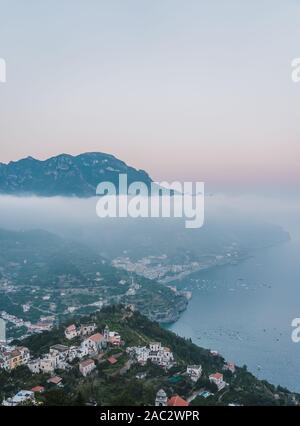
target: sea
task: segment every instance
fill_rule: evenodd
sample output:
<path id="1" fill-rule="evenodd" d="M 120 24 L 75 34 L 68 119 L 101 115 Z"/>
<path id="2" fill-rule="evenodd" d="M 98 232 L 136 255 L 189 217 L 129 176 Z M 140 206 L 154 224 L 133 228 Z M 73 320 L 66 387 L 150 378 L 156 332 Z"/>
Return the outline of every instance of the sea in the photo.
<path id="1" fill-rule="evenodd" d="M 274 384 L 283 386 L 293 391 L 300 392 L 300 343 L 294 343 L 291 337 L 293 329 L 291 323 L 294 318 L 300 318 L 300 241 L 292 238 L 291 241 L 258 251 L 238 263 L 215 268 L 197 273 L 184 280 L 180 285 L 192 291 L 192 296 L 187 309 L 176 323 L 167 327 L 179 335 L 190 338 L 197 345 L 217 351 L 228 360 L 241 366 L 246 365 L 249 370 L 261 379 L 265 379 Z"/>

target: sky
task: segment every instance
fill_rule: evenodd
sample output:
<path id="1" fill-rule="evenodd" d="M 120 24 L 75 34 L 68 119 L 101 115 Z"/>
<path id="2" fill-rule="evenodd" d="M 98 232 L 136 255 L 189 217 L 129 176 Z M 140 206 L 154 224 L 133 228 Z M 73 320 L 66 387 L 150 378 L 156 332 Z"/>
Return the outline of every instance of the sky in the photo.
<path id="1" fill-rule="evenodd" d="M 84 0 L 0 0 L 0 57 L 5 59 L 7 66 L 7 82 L 0 85 L 0 162 L 7 162 L 29 156 L 42 159 L 62 153 L 78 154 L 89 151 L 99 151 L 113 154 L 136 168 L 144 169 L 156 180 L 196 180 L 219 186 L 244 188 L 273 187 L 282 190 L 292 187 L 298 188 L 300 181 L 300 85 L 291 80 L 291 60 L 300 56 L 300 0 L 254 0 L 247 2 L 236 0 Z"/>

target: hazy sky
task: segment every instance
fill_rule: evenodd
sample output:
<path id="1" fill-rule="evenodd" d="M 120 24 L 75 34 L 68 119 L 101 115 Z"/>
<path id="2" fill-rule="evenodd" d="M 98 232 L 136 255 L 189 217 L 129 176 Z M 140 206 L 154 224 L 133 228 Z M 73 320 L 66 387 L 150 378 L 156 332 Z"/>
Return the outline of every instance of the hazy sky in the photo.
<path id="1" fill-rule="evenodd" d="M 242 185 L 300 185 L 300 85 L 291 81 L 291 59 L 300 56 L 300 0 L 226 0 L 25 0 L 0 0 L 0 56 L 7 61 L 7 84 L 0 84 L 0 161 L 6 162 L 30 155 L 42 159 L 63 152 L 74 154 L 86 151 L 101 151 L 111 153 L 138 168 L 146 169 L 154 179 L 193 179 Z"/>

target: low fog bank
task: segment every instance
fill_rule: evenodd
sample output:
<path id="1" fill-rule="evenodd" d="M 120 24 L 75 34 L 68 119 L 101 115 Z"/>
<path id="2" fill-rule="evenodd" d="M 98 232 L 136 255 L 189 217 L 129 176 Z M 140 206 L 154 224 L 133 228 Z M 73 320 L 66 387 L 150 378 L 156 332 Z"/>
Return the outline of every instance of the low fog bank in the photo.
<path id="1" fill-rule="evenodd" d="M 278 198 L 268 198 L 256 196 L 232 196 L 219 195 L 215 196 L 207 196 L 205 202 L 205 223 L 201 229 L 185 229 L 183 219 L 100 219 L 96 214 L 96 208 L 97 198 L 84 199 L 56 197 L 50 198 L 0 196 L 0 228 L 18 230 L 41 229 L 56 233 L 64 237 L 74 239 L 89 245 L 102 254 L 111 257 L 119 256 L 124 250 L 137 251 L 146 254 L 159 254 L 166 251 L 187 250 L 204 250 L 208 252 L 215 252 L 220 247 L 236 240 L 245 247 L 252 247 L 268 245 L 279 241 L 281 237 L 281 231 L 272 226 L 278 226 L 290 233 L 292 239 L 300 241 L 300 227 L 299 223 L 300 201 L 294 198 L 282 200 Z"/>

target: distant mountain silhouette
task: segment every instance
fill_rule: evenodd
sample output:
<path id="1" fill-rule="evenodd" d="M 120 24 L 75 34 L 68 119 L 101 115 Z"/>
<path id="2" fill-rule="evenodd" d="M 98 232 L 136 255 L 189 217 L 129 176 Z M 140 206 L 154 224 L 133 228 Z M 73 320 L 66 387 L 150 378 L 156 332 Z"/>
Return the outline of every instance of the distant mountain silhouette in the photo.
<path id="1" fill-rule="evenodd" d="M 25 195 L 52 196 L 67 196 L 88 197 L 96 195 L 96 187 L 100 182 L 107 181 L 114 183 L 118 189 L 119 174 L 123 172 L 127 174 L 129 184 L 135 181 L 143 182 L 149 187 L 152 180 L 146 172 L 129 166 L 124 162 L 111 155 L 103 153 L 94 152 L 90 153 L 84 153 L 77 156 L 62 154 L 43 161 L 29 157 L 6 164 L 0 163 L 0 194 Z"/>

